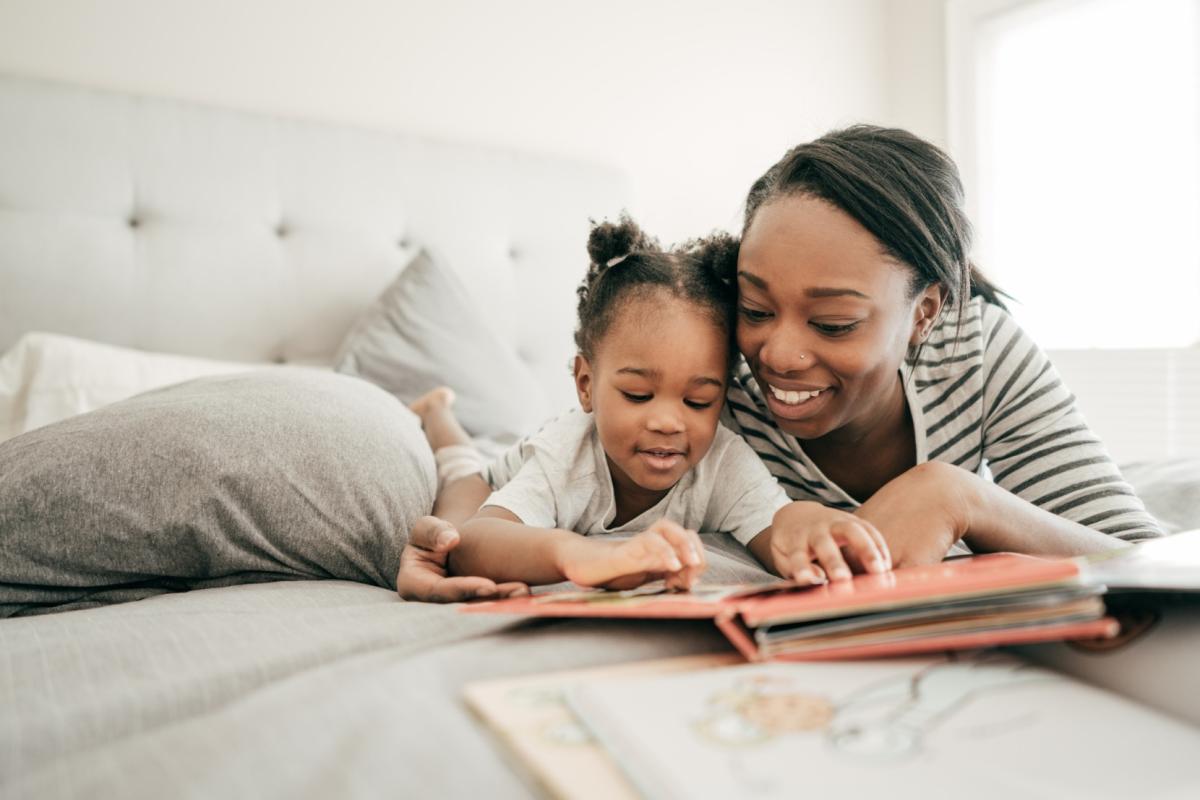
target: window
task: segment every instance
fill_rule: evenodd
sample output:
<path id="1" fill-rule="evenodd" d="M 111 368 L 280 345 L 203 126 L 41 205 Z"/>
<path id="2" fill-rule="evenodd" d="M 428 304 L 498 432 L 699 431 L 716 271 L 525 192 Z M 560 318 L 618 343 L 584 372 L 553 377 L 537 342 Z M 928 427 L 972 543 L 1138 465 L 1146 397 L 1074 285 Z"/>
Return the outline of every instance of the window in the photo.
<path id="1" fill-rule="evenodd" d="M 1013 315 L 1045 348 L 1118 348 L 1187 346 L 1200 339 L 1200 0 L 965 0 L 949 6 L 952 152 L 962 165 L 977 236 L 976 258 L 983 269 L 1016 298 Z"/>

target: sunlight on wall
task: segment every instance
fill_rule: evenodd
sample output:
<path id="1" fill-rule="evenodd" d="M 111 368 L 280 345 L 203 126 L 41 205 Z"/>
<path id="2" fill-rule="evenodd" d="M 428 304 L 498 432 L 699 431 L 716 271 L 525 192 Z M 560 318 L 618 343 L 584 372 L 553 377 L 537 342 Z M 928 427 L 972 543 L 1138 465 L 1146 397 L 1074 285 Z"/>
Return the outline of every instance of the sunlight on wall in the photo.
<path id="1" fill-rule="evenodd" d="M 981 38 L 977 66 L 979 263 L 1019 300 L 1014 315 L 1045 347 L 1171 347 L 1200 343 L 1200 64 L 1198 58 L 1200 27 L 1195 0 L 1062 0 L 1021 7 L 992 21 Z"/>

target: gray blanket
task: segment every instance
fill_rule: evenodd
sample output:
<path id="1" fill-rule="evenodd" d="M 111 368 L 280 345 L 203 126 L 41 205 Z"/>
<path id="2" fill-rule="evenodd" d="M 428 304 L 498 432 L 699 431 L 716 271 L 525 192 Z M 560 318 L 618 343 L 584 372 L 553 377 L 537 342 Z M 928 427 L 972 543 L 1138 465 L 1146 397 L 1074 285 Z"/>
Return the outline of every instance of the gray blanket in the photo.
<path id="1" fill-rule="evenodd" d="M 458 614 L 457 607 L 402 602 L 392 590 L 339 581 L 296 581 L 235 586 L 159 596 L 135 603 L 0 622 L 0 797 L 217 797 L 486 797 L 496 799 L 530 797 L 531 784 L 461 703 L 460 688 L 468 680 L 730 649 L 711 622 L 583 621 L 515 622 L 507 617 Z M 713 580 L 753 579 L 756 571 L 712 549 Z"/>

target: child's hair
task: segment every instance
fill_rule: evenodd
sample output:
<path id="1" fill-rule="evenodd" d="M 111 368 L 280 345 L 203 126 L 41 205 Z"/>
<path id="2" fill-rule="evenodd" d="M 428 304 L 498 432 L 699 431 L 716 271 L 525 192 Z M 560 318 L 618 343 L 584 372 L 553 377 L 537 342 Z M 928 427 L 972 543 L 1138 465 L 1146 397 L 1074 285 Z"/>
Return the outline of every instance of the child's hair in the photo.
<path id="1" fill-rule="evenodd" d="M 598 344 L 612 324 L 619 309 L 633 299 L 664 291 L 677 298 L 688 301 L 705 311 L 729 340 L 731 365 L 733 360 L 734 310 L 736 289 L 730 276 L 721 274 L 716 265 L 727 262 L 730 252 L 736 259 L 737 243 L 731 236 L 718 234 L 668 249 L 661 247 L 656 239 L 647 235 L 626 213 L 616 222 L 593 223 L 587 247 L 591 262 L 586 277 L 578 288 L 578 321 L 575 337 L 577 349 L 585 358 L 593 359 Z"/>
<path id="2" fill-rule="evenodd" d="M 754 183 L 746 199 L 743 236 L 761 207 L 782 196 L 806 196 L 821 199 L 844 211 L 871 233 L 891 255 L 912 268 L 911 297 L 939 281 L 947 287 L 951 306 L 963 310 L 970 297 L 978 295 L 991 303 L 1003 306 L 998 289 L 984 277 L 970 259 L 972 229 L 964 209 L 963 189 L 955 163 L 938 147 L 904 130 L 866 125 L 857 125 L 831 132 L 811 142 L 793 148 Z M 735 273 L 736 251 L 719 266 L 728 276 Z"/>

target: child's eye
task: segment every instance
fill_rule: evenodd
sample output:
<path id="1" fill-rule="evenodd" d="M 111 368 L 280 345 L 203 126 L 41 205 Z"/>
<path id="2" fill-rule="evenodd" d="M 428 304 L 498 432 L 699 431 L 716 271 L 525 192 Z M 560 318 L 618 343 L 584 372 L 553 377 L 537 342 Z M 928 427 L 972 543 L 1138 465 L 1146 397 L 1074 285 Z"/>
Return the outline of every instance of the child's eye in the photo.
<path id="1" fill-rule="evenodd" d="M 811 324 L 815 329 L 828 336 L 836 337 L 848 334 L 858 327 L 859 322 L 855 322 L 842 325 L 826 324 L 812 322 Z"/>
<path id="2" fill-rule="evenodd" d="M 638 394 L 622 391 L 621 394 L 629 401 L 635 403 L 645 403 L 651 399 L 652 395 L 648 394 Z"/>
<path id="3" fill-rule="evenodd" d="M 761 322 L 769 319 L 772 315 L 768 312 L 746 306 L 739 306 L 739 312 L 746 321 L 753 323 Z"/>
<path id="4" fill-rule="evenodd" d="M 701 410 L 710 408 L 713 404 L 713 401 L 705 402 L 685 400 L 686 405 L 694 409 Z"/>

